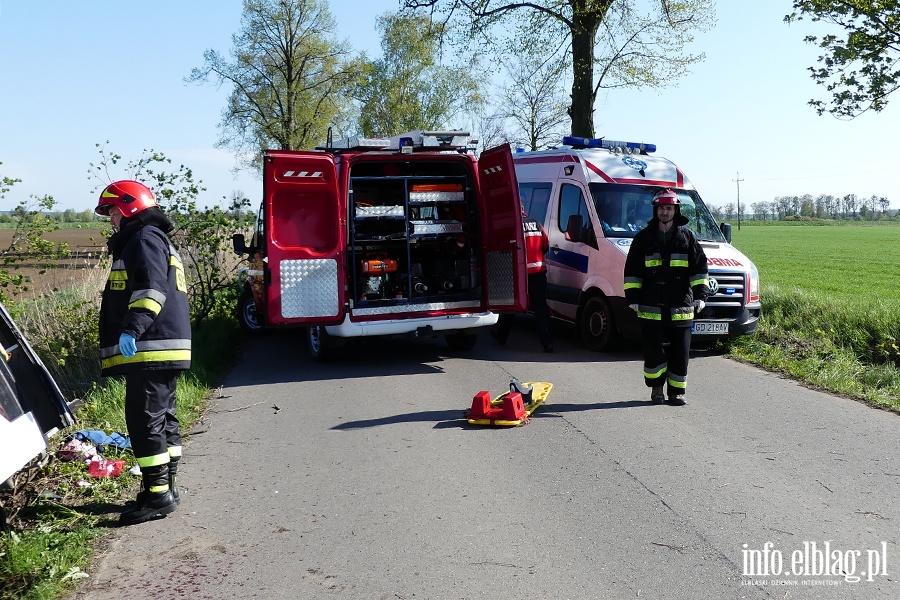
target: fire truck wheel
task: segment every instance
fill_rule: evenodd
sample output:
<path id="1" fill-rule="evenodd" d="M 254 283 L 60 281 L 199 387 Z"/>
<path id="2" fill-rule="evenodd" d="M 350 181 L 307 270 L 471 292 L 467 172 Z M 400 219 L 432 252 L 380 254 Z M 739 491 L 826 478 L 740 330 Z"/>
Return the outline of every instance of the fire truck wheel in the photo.
<path id="1" fill-rule="evenodd" d="M 239 298 L 237 305 L 237 319 L 243 331 L 250 333 L 260 333 L 263 329 L 262 316 L 258 311 L 253 296 L 252 292 L 249 288 L 245 288 Z"/>
<path id="2" fill-rule="evenodd" d="M 603 297 L 595 296 L 587 301 L 581 311 L 580 330 L 582 339 L 586 347 L 592 351 L 604 351 L 610 348 L 616 336 L 616 331 L 611 310 L 608 303 Z"/>
<path id="3" fill-rule="evenodd" d="M 314 325 L 307 328 L 307 345 L 310 356 L 315 362 L 326 362 L 331 357 L 331 339 L 326 331 L 324 326 Z"/>
<path id="4" fill-rule="evenodd" d="M 467 351 L 472 349 L 476 344 L 478 339 L 477 335 L 472 335 L 459 332 L 460 333 L 448 334 L 445 337 L 446 341 L 450 349 L 454 351 Z"/>

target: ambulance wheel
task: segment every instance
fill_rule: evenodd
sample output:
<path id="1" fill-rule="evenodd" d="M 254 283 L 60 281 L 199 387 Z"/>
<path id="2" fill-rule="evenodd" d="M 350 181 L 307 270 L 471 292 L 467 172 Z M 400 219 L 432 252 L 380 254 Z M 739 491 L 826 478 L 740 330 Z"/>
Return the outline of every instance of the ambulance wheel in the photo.
<path id="1" fill-rule="evenodd" d="M 331 355 L 331 338 L 326 331 L 324 326 L 318 325 L 314 325 L 307 328 L 307 345 L 310 356 L 315 362 L 324 362 L 328 361 Z"/>
<path id="2" fill-rule="evenodd" d="M 472 335 L 464 333 L 456 333 L 452 334 L 446 334 L 445 339 L 450 349 L 454 351 L 467 351 L 472 349 L 476 344 L 478 339 L 477 335 Z"/>
<path id="3" fill-rule="evenodd" d="M 243 331 L 250 333 L 260 333 L 263 329 L 262 315 L 258 312 L 252 292 L 249 288 L 245 288 L 239 298 L 237 305 L 237 318 Z"/>
<path id="4" fill-rule="evenodd" d="M 582 339 L 586 347 L 593 351 L 604 351 L 610 348 L 616 336 L 616 332 L 611 310 L 608 303 L 603 297 L 595 296 L 587 301 L 581 311 L 580 330 Z"/>

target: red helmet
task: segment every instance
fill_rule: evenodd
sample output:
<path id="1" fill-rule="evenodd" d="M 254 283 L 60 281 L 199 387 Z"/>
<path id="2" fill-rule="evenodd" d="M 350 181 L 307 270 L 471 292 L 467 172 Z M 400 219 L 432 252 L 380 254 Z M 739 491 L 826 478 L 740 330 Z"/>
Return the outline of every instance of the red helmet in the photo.
<path id="1" fill-rule="evenodd" d="M 657 193 L 653 198 L 651 203 L 653 206 L 666 205 L 670 205 L 679 206 L 680 201 L 675 191 L 670 188 L 665 188 Z"/>
<path id="2" fill-rule="evenodd" d="M 157 206 L 153 193 L 148 187 L 139 182 L 131 180 L 122 180 L 110 184 L 102 191 L 95 213 L 108 217 L 110 207 L 116 207 L 123 213 L 124 217 L 131 217 L 148 208 Z"/>

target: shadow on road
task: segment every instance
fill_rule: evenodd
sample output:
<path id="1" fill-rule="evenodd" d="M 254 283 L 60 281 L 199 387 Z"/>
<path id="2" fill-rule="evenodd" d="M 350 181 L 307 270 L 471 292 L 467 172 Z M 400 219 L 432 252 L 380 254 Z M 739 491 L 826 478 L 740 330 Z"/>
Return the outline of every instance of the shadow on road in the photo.
<path id="1" fill-rule="evenodd" d="M 465 410 L 455 409 L 446 410 L 419 411 L 381 417 L 377 418 L 345 422 L 330 429 L 348 431 L 401 423 L 418 422 L 435 422 L 435 429 L 457 428 L 476 429 L 484 429 L 484 425 L 470 425 L 466 419 Z M 545 405 L 540 406 L 531 416 L 531 420 L 547 418 L 559 418 L 561 413 L 590 411 L 597 410 L 649 407 L 653 405 L 646 401 L 633 400 L 628 401 L 601 402 L 586 404 L 575 404 L 571 403 L 555 404 L 548 401 Z"/>
<path id="2" fill-rule="evenodd" d="M 635 360 L 639 357 L 633 345 L 625 344 L 613 351 L 603 353 L 591 352 L 579 344 L 571 331 L 559 324 L 555 329 L 555 352 L 551 354 L 543 352 L 529 319 L 519 319 L 506 345 L 500 346 L 488 334 L 487 330 L 481 331 L 476 347 L 469 351 L 452 351 L 441 337 L 429 338 L 414 338 L 408 337 L 351 339 L 329 362 L 315 362 L 307 355 L 303 330 L 284 330 L 245 339 L 242 345 L 243 355 L 238 368 L 232 373 L 250 385 L 288 382 L 342 380 L 350 378 L 374 378 L 391 375 L 444 373 L 441 363 L 448 360 L 493 361 L 498 360 L 543 363 L 610 363 Z M 284 358 L 292 365 L 291 369 L 284 369 Z"/>

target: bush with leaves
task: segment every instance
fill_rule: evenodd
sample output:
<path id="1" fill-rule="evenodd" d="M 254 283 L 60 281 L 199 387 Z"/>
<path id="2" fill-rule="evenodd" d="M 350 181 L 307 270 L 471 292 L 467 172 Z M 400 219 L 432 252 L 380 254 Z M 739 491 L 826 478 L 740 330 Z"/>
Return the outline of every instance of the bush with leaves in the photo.
<path id="1" fill-rule="evenodd" d="M 235 279 L 239 262 L 234 255 L 231 245 L 231 234 L 251 226 L 254 216 L 249 210 L 250 200 L 240 195 L 235 195 L 226 209 L 219 206 L 201 208 L 197 205 L 199 196 L 205 189 L 200 181 L 195 181 L 192 170 L 181 164 L 175 169 L 171 160 L 162 153 L 147 149 L 139 159 L 130 161 L 125 165 L 126 176 L 117 178 L 110 177 L 110 170 L 122 160 L 121 156 L 107 151 L 107 143 L 97 145 L 101 157 L 99 163 L 90 165 L 89 175 L 104 186 L 116 179 L 125 178 L 141 181 L 152 190 L 158 203 L 175 226 L 171 238 L 185 265 L 192 320 L 196 328 L 216 310 L 217 292 L 228 288 Z"/>

